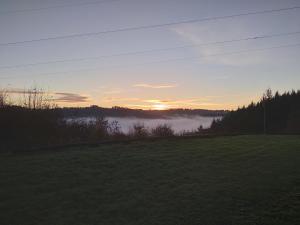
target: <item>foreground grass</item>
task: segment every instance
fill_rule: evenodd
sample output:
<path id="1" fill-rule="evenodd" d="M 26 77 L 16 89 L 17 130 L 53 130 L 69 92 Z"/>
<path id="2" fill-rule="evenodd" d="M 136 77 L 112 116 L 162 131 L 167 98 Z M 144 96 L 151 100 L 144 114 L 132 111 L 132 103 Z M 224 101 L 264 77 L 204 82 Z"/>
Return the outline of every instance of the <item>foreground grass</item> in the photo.
<path id="1" fill-rule="evenodd" d="M 47 224 L 52 225 L 89 225 L 93 224 L 118 225 L 202 225 L 252 224 L 271 225 L 299 224 L 300 200 L 300 136 L 240 136 L 205 139 L 168 140 L 107 145 L 91 148 L 65 150 L 52 152 L 0 155 L 0 224 L 7 225 Z"/>

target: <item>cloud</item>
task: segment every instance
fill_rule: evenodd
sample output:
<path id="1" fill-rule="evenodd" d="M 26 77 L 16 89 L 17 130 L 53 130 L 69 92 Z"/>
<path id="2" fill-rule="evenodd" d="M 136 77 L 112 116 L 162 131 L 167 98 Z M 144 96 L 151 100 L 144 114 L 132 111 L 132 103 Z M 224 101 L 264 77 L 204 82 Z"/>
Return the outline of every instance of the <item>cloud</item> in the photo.
<path id="1" fill-rule="evenodd" d="M 165 100 L 153 99 L 146 99 L 148 100 L 143 100 L 143 102 L 148 103 L 162 104 L 165 103 L 163 104 L 168 103 L 171 102 L 169 100 Z"/>
<path id="2" fill-rule="evenodd" d="M 143 110 L 147 109 L 151 109 L 154 107 L 152 105 L 138 104 L 125 104 L 124 107 L 130 108 L 141 109 L 145 109 Z"/>
<path id="3" fill-rule="evenodd" d="M 155 85 L 143 83 L 139 83 L 141 84 L 136 84 L 132 86 L 135 87 L 144 88 L 159 89 L 174 88 L 178 86 L 179 85 L 172 85 L 174 84 L 166 85 Z"/>
<path id="4" fill-rule="evenodd" d="M 53 100 L 58 102 L 69 103 L 78 103 L 89 102 L 90 100 L 88 96 L 86 96 L 78 94 L 72 93 L 60 92 L 56 92 L 55 95 L 59 96 Z"/>
<path id="5" fill-rule="evenodd" d="M 245 41 L 235 42 L 223 44 L 216 44 L 213 42 L 221 42 L 226 40 L 230 40 L 248 37 L 253 35 L 246 30 L 246 25 L 239 22 L 232 22 L 228 25 L 224 24 L 210 24 L 210 26 L 197 24 L 186 24 L 180 25 L 170 28 L 172 32 L 173 32 L 186 42 L 192 45 L 193 49 L 196 53 L 195 59 L 199 57 L 200 62 L 205 63 L 217 64 L 233 66 L 241 66 L 248 65 L 259 64 L 266 61 L 266 58 L 263 52 L 257 53 L 253 52 L 250 54 L 241 54 L 233 53 L 243 50 L 253 49 L 257 48 L 257 42 L 251 41 Z"/>
<path id="6" fill-rule="evenodd" d="M 110 102 L 117 102 L 132 101 L 140 101 L 140 99 L 138 98 L 133 98 L 127 97 L 129 98 L 123 97 L 116 97 L 112 96 L 108 96 L 101 99 L 103 100 L 101 101 L 109 103 Z"/>
<path id="7" fill-rule="evenodd" d="M 36 94 L 40 94 L 45 96 L 52 101 L 54 101 L 60 103 L 83 103 L 90 102 L 90 98 L 87 96 L 79 94 L 66 92 L 56 92 L 44 91 L 43 89 L 33 88 L 26 89 L 22 88 L 9 88 L 4 90 L 6 91 L 4 92 L 14 95 L 21 95 Z"/>

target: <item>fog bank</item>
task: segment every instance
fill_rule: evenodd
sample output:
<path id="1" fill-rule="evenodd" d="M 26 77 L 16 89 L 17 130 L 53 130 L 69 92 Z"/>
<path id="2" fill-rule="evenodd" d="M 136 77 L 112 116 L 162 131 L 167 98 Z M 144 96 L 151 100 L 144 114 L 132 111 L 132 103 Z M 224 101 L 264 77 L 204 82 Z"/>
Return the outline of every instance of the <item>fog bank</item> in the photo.
<path id="1" fill-rule="evenodd" d="M 199 126 L 203 126 L 203 128 L 209 128 L 214 118 L 217 119 L 221 117 L 210 117 L 194 116 L 192 117 L 173 117 L 161 119 L 149 119 L 130 117 L 106 117 L 105 119 L 109 122 L 116 121 L 120 124 L 121 128 L 121 131 L 127 134 L 129 133 L 129 132 L 135 123 L 143 124 L 149 129 L 151 129 L 161 124 L 166 124 L 171 125 L 172 129 L 178 134 L 184 131 L 193 131 L 197 130 Z M 91 122 L 95 121 L 95 118 L 91 117 L 87 117 L 83 118 L 70 119 L 67 121 L 74 122 Z"/>

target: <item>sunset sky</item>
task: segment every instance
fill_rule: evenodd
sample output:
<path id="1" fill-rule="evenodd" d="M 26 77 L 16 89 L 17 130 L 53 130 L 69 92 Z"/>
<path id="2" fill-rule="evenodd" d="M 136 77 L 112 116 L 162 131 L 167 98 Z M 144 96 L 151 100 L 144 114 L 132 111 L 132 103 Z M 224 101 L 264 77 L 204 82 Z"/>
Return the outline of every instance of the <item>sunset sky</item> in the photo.
<path id="1" fill-rule="evenodd" d="M 21 90 L 35 85 L 50 91 L 61 106 L 87 106 L 95 104 L 103 107 L 120 106 L 147 109 L 186 108 L 233 109 L 257 100 L 265 89 L 270 87 L 281 92 L 300 88 L 300 8 L 275 12 L 202 21 L 150 28 L 148 26 L 198 19 L 221 17 L 230 15 L 300 6 L 300 1 L 294 0 L 141 0 L 110 0 L 104 1 L 84 0 L 0 0 L 0 87 L 9 90 L 17 95 Z M 96 35 L 80 35 L 97 32 L 107 32 Z M 253 38 L 268 35 L 268 38 Z M 241 39 L 249 40 L 234 41 Z"/>

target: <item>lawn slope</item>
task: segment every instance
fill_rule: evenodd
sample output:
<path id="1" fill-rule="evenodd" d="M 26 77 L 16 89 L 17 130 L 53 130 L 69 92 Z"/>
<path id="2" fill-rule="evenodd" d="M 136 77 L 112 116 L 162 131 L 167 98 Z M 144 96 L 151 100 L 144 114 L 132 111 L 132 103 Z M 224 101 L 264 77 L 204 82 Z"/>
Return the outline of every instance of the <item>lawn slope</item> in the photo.
<path id="1" fill-rule="evenodd" d="M 173 140 L 142 141 L 124 144 L 113 144 L 90 148 L 77 148 L 46 152 L 6 154 L 0 155 L 0 224 L 7 225 L 47 225 L 89 225 L 93 224 L 116 225 L 217 225 L 235 224 L 292 225 L 299 224 L 300 200 L 300 136 L 238 136 L 201 139 L 196 138 Z"/>

